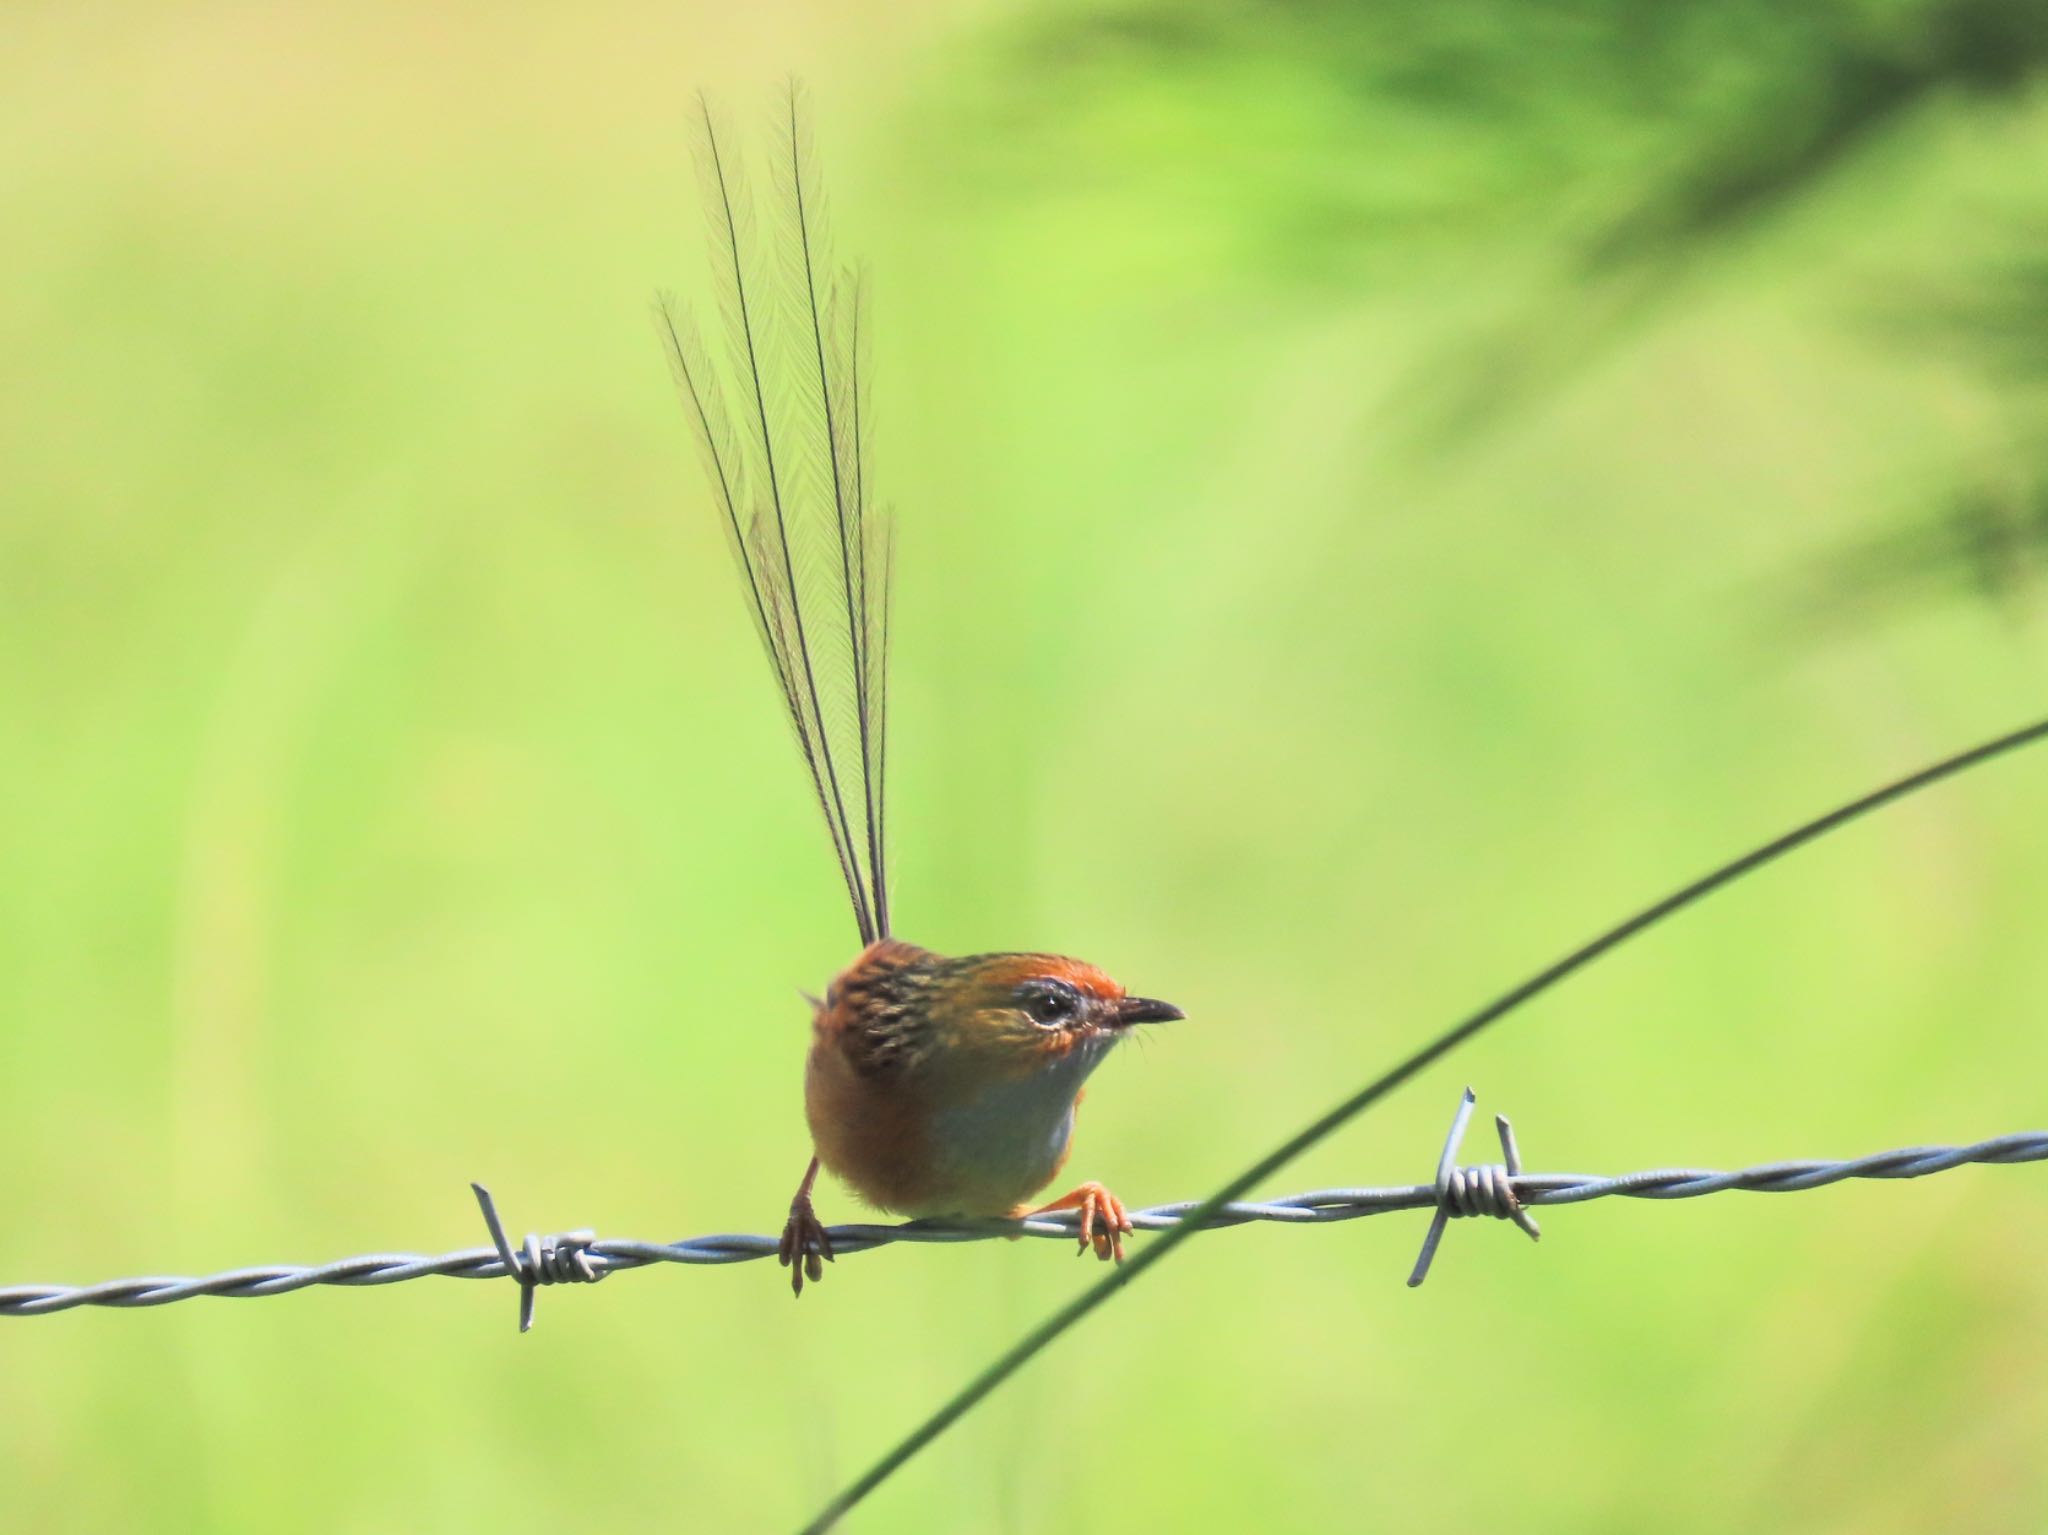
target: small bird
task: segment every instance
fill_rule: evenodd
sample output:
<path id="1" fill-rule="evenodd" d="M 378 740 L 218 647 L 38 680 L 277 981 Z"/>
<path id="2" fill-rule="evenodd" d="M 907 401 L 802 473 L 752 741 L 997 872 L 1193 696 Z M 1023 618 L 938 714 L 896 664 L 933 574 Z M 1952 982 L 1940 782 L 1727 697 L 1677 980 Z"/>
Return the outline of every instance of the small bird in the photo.
<path id="1" fill-rule="evenodd" d="M 1015 1216 L 1078 1208 L 1080 1252 L 1121 1261 L 1132 1224 L 1123 1204 L 1100 1183 L 1087 1181 L 1047 1205 L 1030 1203 L 1065 1168 L 1086 1078 L 1133 1028 L 1184 1016 L 1169 1003 L 1132 995 L 1099 968 L 1058 954 L 1007 952 L 948 958 L 899 940 L 891 932 L 885 858 L 886 683 L 894 520 L 873 501 L 861 276 L 831 267 L 800 92 L 792 84 L 774 156 L 777 261 L 761 265 L 747 183 L 727 150 L 708 104 L 699 97 L 699 168 L 712 227 L 711 263 L 725 335 L 726 370 L 717 370 L 681 307 L 664 295 L 658 322 L 753 617 L 828 829 L 864 949 L 814 1002 L 804 1101 L 814 1152 L 790 1206 L 778 1253 L 797 1295 L 834 1255 L 811 1198 L 821 1165 L 874 1207 L 905 1216 Z"/>

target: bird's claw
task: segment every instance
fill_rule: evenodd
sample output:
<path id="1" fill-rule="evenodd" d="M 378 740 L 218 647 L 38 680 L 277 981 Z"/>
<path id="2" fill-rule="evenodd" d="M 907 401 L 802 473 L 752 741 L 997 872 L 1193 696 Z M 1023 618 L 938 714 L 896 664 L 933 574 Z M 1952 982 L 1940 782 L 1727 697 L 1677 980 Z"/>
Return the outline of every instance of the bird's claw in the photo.
<path id="1" fill-rule="evenodd" d="M 829 1233 L 817 1218 L 809 1196 L 800 1195 L 791 1202 L 789 1217 L 778 1245 L 778 1260 L 782 1266 L 791 1270 L 792 1293 L 800 1297 L 806 1279 L 817 1283 L 822 1277 L 824 1263 L 835 1260 Z"/>
<path id="2" fill-rule="evenodd" d="M 1078 1208 L 1080 1215 L 1077 1256 L 1085 1254 L 1092 1248 L 1098 1260 L 1122 1262 L 1124 1257 L 1123 1237 L 1135 1229 L 1123 1203 L 1100 1183 L 1090 1182 L 1082 1185 L 1060 1199 L 1034 1210 L 1018 1209 L 1018 1215 L 1042 1214 Z"/>
<path id="3" fill-rule="evenodd" d="M 1123 1203 L 1106 1188 L 1092 1184 L 1085 1186 L 1080 1206 L 1081 1218 L 1077 1256 L 1084 1254 L 1092 1247 L 1098 1260 L 1121 1263 L 1124 1258 L 1124 1236 L 1134 1228 Z"/>

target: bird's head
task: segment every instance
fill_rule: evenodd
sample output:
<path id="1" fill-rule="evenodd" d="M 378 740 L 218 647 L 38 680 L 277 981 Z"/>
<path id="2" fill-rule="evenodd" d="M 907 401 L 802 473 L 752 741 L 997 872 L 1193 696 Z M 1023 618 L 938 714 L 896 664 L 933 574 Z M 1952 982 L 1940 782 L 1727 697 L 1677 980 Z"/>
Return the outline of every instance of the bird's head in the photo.
<path id="1" fill-rule="evenodd" d="M 1182 1019 L 1182 1011 L 1165 1002 L 1131 995 L 1104 971 L 1069 957 L 1036 953 L 1002 953 L 946 958 L 894 940 L 872 946 L 832 987 L 820 1020 L 836 1015 L 847 1049 L 865 1069 L 903 1069 L 966 1078 L 1021 1077 L 1057 1067 L 1089 1069 L 1136 1025 Z"/>
<path id="2" fill-rule="evenodd" d="M 1182 1013 L 1168 1003 L 1127 994 L 1126 989 L 1097 967 L 1066 957 L 1029 952 L 971 956 L 958 963 L 957 980 L 934 996 L 939 1048 L 982 1063 L 990 1069 L 1024 1072 L 1081 1057 L 1097 1059 L 1137 1025 L 1181 1019 Z"/>

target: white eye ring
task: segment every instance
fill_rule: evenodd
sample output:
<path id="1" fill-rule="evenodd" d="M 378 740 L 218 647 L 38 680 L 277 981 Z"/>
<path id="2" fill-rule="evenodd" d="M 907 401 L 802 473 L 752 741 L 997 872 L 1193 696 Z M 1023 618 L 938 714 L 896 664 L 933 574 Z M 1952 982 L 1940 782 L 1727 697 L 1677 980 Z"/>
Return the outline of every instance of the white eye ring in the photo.
<path id="1" fill-rule="evenodd" d="M 1034 1024 L 1048 1030 L 1057 1029 L 1072 1021 L 1077 1016 L 1080 1006 L 1079 997 L 1069 988 L 1056 982 L 1033 990 L 1025 1001 L 1024 1010 Z"/>

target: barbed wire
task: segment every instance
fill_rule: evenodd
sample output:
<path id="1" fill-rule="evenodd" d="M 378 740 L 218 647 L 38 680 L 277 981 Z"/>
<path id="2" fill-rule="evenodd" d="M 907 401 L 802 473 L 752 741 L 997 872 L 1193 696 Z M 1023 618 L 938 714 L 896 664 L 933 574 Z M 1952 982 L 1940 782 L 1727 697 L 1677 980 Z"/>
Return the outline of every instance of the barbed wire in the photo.
<path id="1" fill-rule="evenodd" d="M 1415 1185 L 1322 1189 L 1262 1201 L 1225 1203 L 1201 1224 L 1205 1231 L 1262 1222 L 1290 1225 L 1326 1225 L 1405 1210 L 1430 1209 L 1435 1212 L 1409 1285 L 1422 1283 L 1449 1220 L 1480 1216 L 1512 1220 L 1533 1237 L 1539 1234 L 1529 1210 L 1610 1198 L 1681 1200 L 1734 1191 L 1769 1193 L 1801 1192 L 1849 1180 L 1914 1179 L 1972 1164 L 2005 1165 L 2048 1161 L 2048 1130 L 2016 1132 L 1969 1144 L 1907 1147 L 1848 1159 L 1781 1161 L 1734 1171 L 1656 1169 L 1610 1176 L 1524 1172 L 1507 1118 L 1496 1117 L 1505 1162 L 1477 1168 L 1456 1165 L 1456 1153 L 1476 1100 L 1467 1088 L 1443 1147 L 1434 1181 Z M 519 1249 L 509 1244 L 489 1192 L 472 1184 L 493 1244 L 432 1256 L 404 1253 L 369 1254 L 312 1266 L 274 1265 L 237 1269 L 202 1277 L 138 1277 L 77 1286 L 29 1285 L 0 1288 L 0 1316 L 40 1316 L 82 1307 L 149 1308 L 205 1296 L 248 1298 L 278 1295 L 316 1286 L 372 1287 L 432 1277 L 515 1280 L 519 1287 L 521 1330 L 531 1327 L 535 1289 L 555 1283 L 593 1283 L 613 1273 L 661 1264 L 716 1265 L 750 1262 L 778 1254 L 779 1236 L 717 1233 L 666 1243 L 597 1237 L 588 1229 L 526 1239 Z M 1019 1237 L 1078 1241 L 1079 1213 L 1067 1211 L 1013 1220 L 929 1220 L 895 1224 L 847 1224 L 829 1228 L 834 1253 L 845 1256 L 899 1243 L 953 1243 Z M 1129 1212 L 1135 1230 L 1157 1232 L 1176 1228 L 1199 1202 L 1182 1201 Z"/>

